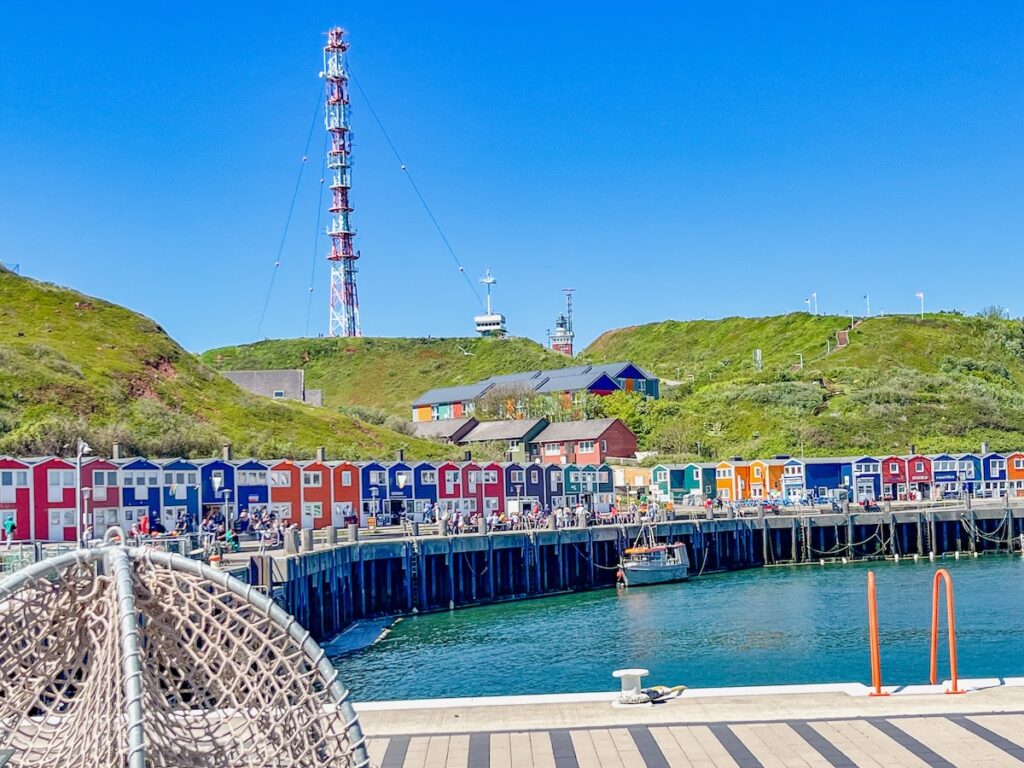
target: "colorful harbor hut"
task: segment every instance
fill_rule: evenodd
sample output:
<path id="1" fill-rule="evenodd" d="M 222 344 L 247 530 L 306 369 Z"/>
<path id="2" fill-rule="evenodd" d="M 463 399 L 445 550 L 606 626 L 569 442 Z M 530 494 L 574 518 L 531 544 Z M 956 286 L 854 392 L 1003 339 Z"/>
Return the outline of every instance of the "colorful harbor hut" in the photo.
<path id="1" fill-rule="evenodd" d="M 83 528 L 91 525 L 93 536 L 101 536 L 109 526 L 120 525 L 121 511 L 121 494 L 118 467 L 114 462 L 103 458 L 95 458 L 83 463 L 80 483 L 83 490 L 82 508 L 83 514 Z"/>
<path id="2" fill-rule="evenodd" d="M 806 488 L 818 498 L 836 498 L 840 490 L 852 495 L 853 458 L 812 458 L 803 460 Z"/>
<path id="3" fill-rule="evenodd" d="M 767 498 L 770 494 L 769 466 L 767 461 L 763 460 L 755 460 L 750 463 L 750 481 L 749 494 L 751 499 L 760 499 Z"/>
<path id="4" fill-rule="evenodd" d="M 986 494 L 994 497 L 1004 495 L 1007 487 L 1007 461 L 1005 455 L 998 453 L 987 453 L 982 458 L 982 470 L 983 488 Z"/>
<path id="5" fill-rule="evenodd" d="M 269 473 L 270 469 L 269 465 L 255 460 L 247 460 L 237 465 L 235 499 L 239 513 L 246 511 L 250 518 L 262 517 L 263 513 L 269 511 L 270 498 Z"/>
<path id="6" fill-rule="evenodd" d="M 133 524 L 138 523 L 147 515 L 150 522 L 160 519 L 162 488 L 160 484 L 160 466 L 156 463 L 143 458 L 132 458 L 120 462 L 120 471 L 122 511 L 120 517 L 126 530 L 130 529 Z"/>
<path id="7" fill-rule="evenodd" d="M 4 525 L 8 519 L 13 519 L 15 524 L 14 539 L 33 539 L 31 466 L 27 462 L 9 457 L 0 457 L 0 526 Z"/>
<path id="8" fill-rule="evenodd" d="M 301 517 L 302 490 L 301 483 L 301 469 L 297 464 L 289 460 L 283 460 L 270 465 L 270 513 L 285 524 L 298 523 Z"/>
<path id="9" fill-rule="evenodd" d="M 196 463 L 179 458 L 164 462 L 161 466 L 161 505 L 159 523 L 166 531 L 179 530 L 198 530 L 200 518 L 200 497 L 199 468 Z M 150 529 L 155 529 L 156 520 L 150 519 Z"/>
<path id="10" fill-rule="evenodd" d="M 332 477 L 331 468 L 321 459 L 299 464 L 302 471 L 302 488 L 301 529 L 318 529 L 330 526 L 332 521 L 332 490 L 331 481 Z"/>
<path id="11" fill-rule="evenodd" d="M 876 501 L 881 495 L 882 485 L 881 462 L 873 457 L 865 456 L 853 461 L 853 479 L 854 501 L 861 502 L 865 500 Z"/>
<path id="12" fill-rule="evenodd" d="M 983 475 L 982 470 L 982 457 L 976 454 L 963 454 L 958 459 L 957 464 L 959 477 L 963 484 L 965 491 L 970 494 L 976 494 L 980 492 L 982 488 Z"/>
<path id="13" fill-rule="evenodd" d="M 331 512 L 331 521 L 334 526 L 342 528 L 352 524 L 359 525 L 360 521 L 361 498 L 360 493 L 360 468 L 352 462 L 341 461 L 334 464 L 331 470 L 333 476 L 332 481 L 333 502 Z"/>
<path id="14" fill-rule="evenodd" d="M 556 508 L 565 506 L 567 502 L 566 496 L 564 470 L 562 465 L 554 464 L 548 464 L 544 465 L 546 504 L 553 512 Z"/>
<path id="15" fill-rule="evenodd" d="M 460 511 L 463 491 L 462 474 L 458 465 L 450 461 L 437 466 L 438 486 L 437 495 L 438 503 L 442 510 L 450 512 Z"/>
<path id="16" fill-rule="evenodd" d="M 387 470 L 383 464 L 376 461 L 359 463 L 361 504 L 360 525 L 367 526 L 372 516 L 376 525 L 385 525 L 389 523 L 390 510 L 385 508 L 388 492 Z"/>
<path id="17" fill-rule="evenodd" d="M 414 521 L 421 522 L 432 518 L 432 510 L 438 499 L 438 473 L 436 465 L 430 462 L 422 461 L 412 466 L 414 506 Z"/>
<path id="18" fill-rule="evenodd" d="M 521 510 L 528 511 L 536 504 L 542 507 L 545 503 L 544 480 L 544 468 L 535 464 L 525 465 L 513 462 L 502 465 L 505 484 L 506 512 L 512 512 L 517 507 Z"/>
<path id="19" fill-rule="evenodd" d="M 31 463 L 32 480 L 35 491 L 33 495 L 33 537 L 53 541 L 76 541 L 78 537 L 77 530 L 75 464 L 58 456 L 39 460 Z"/>
<path id="20" fill-rule="evenodd" d="M 883 499 L 902 500 L 907 499 L 907 484 L 906 459 L 899 456 L 891 455 L 881 460 L 882 494 Z"/>
<path id="21" fill-rule="evenodd" d="M 941 454 L 931 457 L 932 473 L 932 496 L 940 498 L 946 494 L 959 493 L 966 490 L 958 472 L 958 463 L 957 458 L 949 454 Z"/>
<path id="22" fill-rule="evenodd" d="M 392 521 L 396 522 L 407 515 L 411 516 L 414 512 L 415 484 L 411 465 L 403 461 L 397 461 L 387 466 L 387 491 L 385 508 Z"/>
<path id="23" fill-rule="evenodd" d="M 803 499 L 807 494 L 807 487 L 805 475 L 805 461 L 800 459 L 788 458 L 782 465 L 781 489 L 783 497 L 794 500 Z"/>
<path id="24" fill-rule="evenodd" d="M 237 492 L 236 483 L 236 463 L 219 458 L 202 462 L 199 466 L 200 488 L 201 519 L 205 519 L 210 515 L 218 511 L 224 515 L 227 525 L 236 518 L 235 510 L 240 510 L 243 506 Z"/>
<path id="25" fill-rule="evenodd" d="M 933 464 L 932 459 L 925 455 L 917 454 L 907 458 L 906 467 L 908 490 L 909 497 L 917 500 L 930 498 L 933 479 Z"/>

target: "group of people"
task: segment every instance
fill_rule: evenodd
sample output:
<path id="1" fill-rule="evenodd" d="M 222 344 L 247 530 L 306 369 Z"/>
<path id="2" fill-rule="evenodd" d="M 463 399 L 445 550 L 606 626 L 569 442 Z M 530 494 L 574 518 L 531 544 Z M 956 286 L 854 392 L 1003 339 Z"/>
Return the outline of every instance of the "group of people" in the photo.
<path id="1" fill-rule="evenodd" d="M 656 514 L 656 504 L 641 511 L 634 503 L 627 511 L 621 511 L 613 504 L 606 512 L 596 513 L 580 501 L 575 505 L 557 506 L 553 508 L 535 503 L 528 509 L 520 511 L 507 511 L 492 510 L 487 513 L 443 509 L 439 504 L 435 504 L 424 522 L 437 522 L 441 530 L 451 535 L 463 533 L 476 533 L 480 531 L 480 520 L 484 521 L 487 531 L 530 530 L 542 528 L 571 528 L 596 524 L 638 523 L 646 516 Z"/>

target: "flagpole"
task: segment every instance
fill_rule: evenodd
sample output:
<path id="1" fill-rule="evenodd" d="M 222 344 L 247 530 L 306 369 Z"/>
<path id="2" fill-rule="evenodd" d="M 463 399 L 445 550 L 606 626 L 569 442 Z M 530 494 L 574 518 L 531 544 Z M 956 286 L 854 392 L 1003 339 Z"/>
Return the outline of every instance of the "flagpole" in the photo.
<path id="1" fill-rule="evenodd" d="M 866 303 L 866 316 L 871 318 L 870 298 L 870 294 L 865 294 L 863 298 L 865 299 Z"/>

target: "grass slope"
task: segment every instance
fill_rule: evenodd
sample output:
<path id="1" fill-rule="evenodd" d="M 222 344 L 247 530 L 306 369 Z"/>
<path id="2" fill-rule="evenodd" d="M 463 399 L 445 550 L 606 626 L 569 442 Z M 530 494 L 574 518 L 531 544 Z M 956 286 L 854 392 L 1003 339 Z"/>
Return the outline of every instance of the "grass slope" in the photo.
<path id="1" fill-rule="evenodd" d="M 530 340 L 521 338 L 492 339 L 486 338 L 367 338 L 349 339 L 327 338 L 302 338 L 287 340 L 272 340 L 242 346 L 213 349 L 200 355 L 204 362 L 221 370 L 304 368 L 306 387 L 323 389 L 325 406 L 373 408 L 408 420 L 412 401 L 430 388 L 470 383 L 495 375 L 535 369 L 561 367 L 573 364 L 571 360 Z"/>
<path id="2" fill-rule="evenodd" d="M 311 457 L 317 446 L 326 446 L 332 456 L 354 458 L 390 455 L 397 447 L 405 447 L 411 457 L 434 457 L 445 454 L 444 448 L 334 413 L 296 403 L 277 402 L 247 394 L 179 346 L 156 323 L 125 308 L 60 287 L 28 279 L 0 269 L 0 453 L 31 454 L 69 453 L 65 447 L 81 436 L 99 449 L 119 440 L 136 453 L 153 456 L 211 456 L 225 440 L 233 443 L 238 455 Z"/>
<path id="3" fill-rule="evenodd" d="M 815 317 L 804 313 L 762 318 L 728 318 L 720 321 L 664 322 L 606 332 L 587 348 L 582 357 L 593 360 L 631 359 L 665 377 L 683 382 L 677 387 L 666 387 L 664 400 L 632 414 L 647 446 L 681 455 L 693 455 L 699 440 L 706 456 L 783 454 L 829 455 L 908 450 L 912 443 L 921 451 L 976 451 L 984 440 L 997 450 L 1024 448 L 1024 324 L 1016 321 L 941 313 L 923 317 L 893 316 L 864 320 L 850 334 L 850 346 L 826 356 L 826 340 L 835 343 L 835 331 L 847 326 L 849 318 Z M 752 353 L 761 348 L 765 370 L 753 371 Z M 806 357 L 803 371 L 794 371 L 798 352 Z"/>

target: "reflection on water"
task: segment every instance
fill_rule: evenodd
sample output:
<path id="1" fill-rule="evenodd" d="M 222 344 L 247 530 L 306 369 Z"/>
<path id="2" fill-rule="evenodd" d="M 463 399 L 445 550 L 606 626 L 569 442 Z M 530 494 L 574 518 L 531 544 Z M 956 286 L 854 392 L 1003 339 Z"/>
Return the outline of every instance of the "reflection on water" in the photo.
<path id="1" fill-rule="evenodd" d="M 927 682 L 930 615 L 931 579 L 939 564 L 900 562 L 762 569 L 702 577 L 686 583 L 538 599 L 405 619 L 383 642 L 336 660 L 356 699 L 369 700 L 613 690 L 612 669 L 639 665 L 652 671 L 647 683 L 697 687 L 853 681 L 868 682 L 870 677 L 866 621 L 866 572 L 873 567 L 877 576 L 883 676 L 887 685 Z M 954 575 L 961 677 L 1024 676 L 1024 562 L 1019 558 L 992 557 L 940 563 Z"/>

